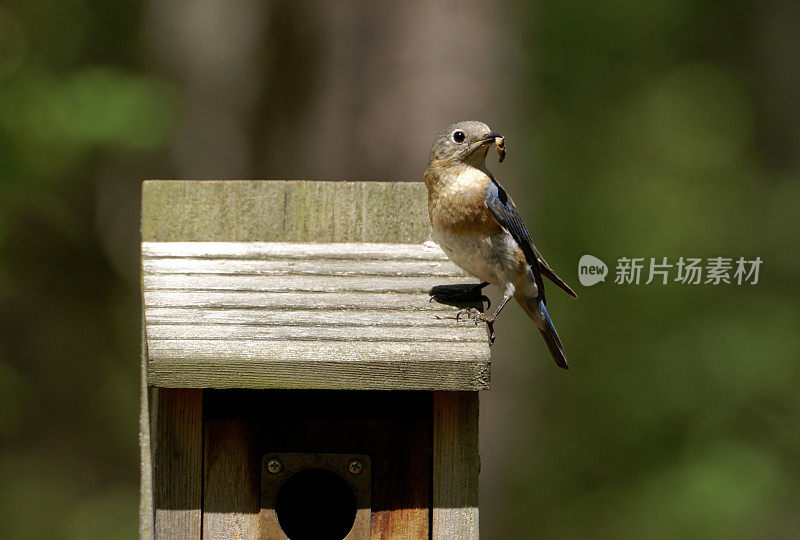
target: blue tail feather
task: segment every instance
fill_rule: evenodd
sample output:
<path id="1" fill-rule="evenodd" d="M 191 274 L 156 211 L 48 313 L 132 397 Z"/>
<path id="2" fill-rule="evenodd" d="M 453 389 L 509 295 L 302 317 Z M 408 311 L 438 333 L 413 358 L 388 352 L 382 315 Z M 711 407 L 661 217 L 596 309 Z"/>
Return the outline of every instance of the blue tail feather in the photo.
<path id="1" fill-rule="evenodd" d="M 544 328 L 540 328 L 541 333 L 553 358 L 558 366 L 565 369 L 569 369 L 565 353 L 564 348 L 559 338 L 556 330 L 544 304 L 543 300 L 540 299 L 538 303 L 539 311 L 544 321 Z"/>

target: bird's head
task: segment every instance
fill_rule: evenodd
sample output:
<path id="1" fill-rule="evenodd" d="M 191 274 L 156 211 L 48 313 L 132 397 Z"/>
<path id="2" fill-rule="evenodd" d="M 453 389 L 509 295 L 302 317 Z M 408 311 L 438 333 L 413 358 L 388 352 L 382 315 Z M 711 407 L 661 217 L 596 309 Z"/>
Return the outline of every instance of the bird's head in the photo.
<path id="1" fill-rule="evenodd" d="M 432 147 L 429 160 L 429 164 L 451 165 L 462 164 L 470 165 L 481 169 L 485 167 L 485 160 L 488 149 L 497 142 L 502 162 L 504 154 L 504 139 L 502 135 L 493 131 L 484 123 L 477 121 L 463 121 L 451 125 L 440 132 L 437 136 Z"/>

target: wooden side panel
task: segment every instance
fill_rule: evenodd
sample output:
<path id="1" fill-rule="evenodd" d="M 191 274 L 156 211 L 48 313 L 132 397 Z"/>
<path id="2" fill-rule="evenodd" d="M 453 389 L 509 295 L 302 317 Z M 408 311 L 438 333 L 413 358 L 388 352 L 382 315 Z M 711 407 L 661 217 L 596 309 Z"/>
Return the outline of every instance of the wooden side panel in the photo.
<path id="1" fill-rule="evenodd" d="M 427 195 L 425 185 L 419 182 L 341 182 L 307 181 L 166 181 L 152 180 L 143 183 L 143 199 L 142 240 L 147 241 L 206 241 L 375 242 L 420 243 L 428 239 L 430 230 L 427 208 Z"/>
<path id="2" fill-rule="evenodd" d="M 156 445 L 154 459 L 155 536 L 159 539 L 174 538 L 201 539 L 202 467 L 202 389 L 158 389 L 156 429 Z"/>
<path id="3" fill-rule="evenodd" d="M 228 420 L 212 418 L 205 421 L 205 466 L 203 532 L 204 538 L 215 539 L 259 539 L 259 520 L 260 502 L 259 485 L 260 481 L 259 458 L 254 451 L 255 424 L 247 420 L 235 419 Z"/>
<path id="4" fill-rule="evenodd" d="M 257 525 L 260 499 L 260 460 L 266 453 L 348 453 L 369 455 L 372 466 L 371 538 L 388 539 L 429 539 L 431 459 L 431 394 L 427 392 L 401 392 L 293 391 L 273 390 L 206 390 L 206 479 L 204 497 L 204 535 L 214 538 L 247 538 Z"/>
<path id="5" fill-rule="evenodd" d="M 432 536 L 434 540 L 447 540 L 456 538 L 460 540 L 478 539 L 479 534 L 478 491 L 478 480 L 480 465 L 478 440 L 479 398 L 478 392 L 434 392 L 433 403 L 433 525 Z"/>

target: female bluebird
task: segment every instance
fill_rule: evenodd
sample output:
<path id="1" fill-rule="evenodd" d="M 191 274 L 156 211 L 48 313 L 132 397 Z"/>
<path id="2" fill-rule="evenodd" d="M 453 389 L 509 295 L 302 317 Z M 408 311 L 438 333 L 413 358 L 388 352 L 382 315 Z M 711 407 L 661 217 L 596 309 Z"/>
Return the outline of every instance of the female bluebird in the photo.
<path id="1" fill-rule="evenodd" d="M 555 274 L 537 250 L 511 199 L 486 167 L 485 160 L 489 148 L 495 143 L 504 149 L 504 138 L 482 122 L 466 121 L 449 126 L 439 133 L 434 142 L 424 179 L 428 190 L 428 208 L 434 239 L 454 263 L 483 282 L 480 287 L 493 283 L 503 291 L 503 299 L 493 314 L 487 315 L 474 309 L 461 311 L 457 316 L 464 314 L 478 321 L 486 322 L 490 332 L 490 342 L 494 340 L 493 322 L 509 300 L 513 296 L 539 329 L 557 365 L 568 369 L 565 351 L 547 311 L 542 276 L 546 277 L 576 299 L 576 293 Z"/>

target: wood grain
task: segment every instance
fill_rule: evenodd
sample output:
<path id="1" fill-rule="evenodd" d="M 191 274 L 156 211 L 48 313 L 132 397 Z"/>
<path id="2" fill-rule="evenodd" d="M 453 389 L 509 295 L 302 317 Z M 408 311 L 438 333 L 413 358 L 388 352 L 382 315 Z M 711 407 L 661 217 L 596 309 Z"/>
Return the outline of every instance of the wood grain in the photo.
<path id="1" fill-rule="evenodd" d="M 259 459 L 256 455 L 254 442 L 255 424 L 245 419 L 236 419 L 226 420 L 211 418 L 205 420 L 205 438 L 203 512 L 203 537 L 211 539 L 258 539 L 260 534 L 259 514 L 260 510 L 260 499 L 259 488 L 260 482 Z"/>
<path id="2" fill-rule="evenodd" d="M 426 243 L 420 248 L 419 244 L 330 242 L 323 243 L 297 242 L 142 242 L 142 253 L 145 258 L 178 257 L 206 258 L 271 259 L 298 259 L 305 260 L 316 259 L 405 260 L 447 261 L 447 257 L 441 249 L 434 244 Z"/>
<path id="3" fill-rule="evenodd" d="M 416 310 L 446 312 L 452 312 L 452 321 L 455 326 L 455 310 L 444 304 L 429 301 L 427 295 L 413 295 L 394 293 L 348 292 L 340 293 L 293 291 L 278 292 L 248 291 L 235 290 L 231 291 L 146 291 L 144 295 L 145 307 L 166 307 L 253 308 L 258 307 L 266 309 L 316 309 L 320 310 L 335 309 L 376 309 L 409 311 Z"/>
<path id="4" fill-rule="evenodd" d="M 472 281 L 464 277 L 419 276 L 409 277 L 394 277 L 372 276 L 367 280 L 362 276 L 282 275 L 280 280 L 276 280 L 273 276 L 249 275 L 230 276 L 226 275 L 188 274 L 168 274 L 164 275 L 148 275 L 144 277 L 144 286 L 149 291 L 164 290 L 179 291 L 183 290 L 220 291 L 287 292 L 301 290 L 312 292 L 340 292 L 409 293 L 427 294 L 433 287 L 445 285 L 456 285 Z"/>
<path id="5" fill-rule="evenodd" d="M 172 243 L 150 242 L 143 244 L 143 286 L 150 384 L 171 387 L 478 390 L 489 386 L 489 351 L 485 326 L 467 320 L 455 321 L 456 305 L 430 301 L 429 292 L 435 287 L 475 282 L 445 258 L 441 250 L 420 244 L 346 243 L 323 244 L 222 242 Z M 474 296 L 470 306 L 481 307 Z"/>
<path id="6" fill-rule="evenodd" d="M 140 383 L 139 439 L 140 469 L 139 514 L 138 535 L 141 540 L 150 540 L 154 538 L 155 530 L 153 500 L 153 441 L 151 437 L 151 400 L 156 391 L 148 386 L 147 379 L 147 354 L 144 319 L 142 319 L 141 334 Z"/>
<path id="7" fill-rule="evenodd" d="M 280 276 L 288 274 L 297 275 L 348 276 L 414 276 L 419 277 L 442 276 L 467 276 L 452 264 L 444 261 L 394 260 L 384 261 L 355 259 L 343 260 L 312 259 L 308 260 L 265 260 L 157 258 L 159 259 L 143 259 L 144 274 L 209 274 L 232 275 L 261 275 Z"/>
<path id="8" fill-rule="evenodd" d="M 156 433 L 156 445 L 154 459 L 155 538 L 176 538 L 201 539 L 202 479 L 203 464 L 202 457 L 202 391 L 195 389 L 165 389 L 158 390 Z"/>
<path id="9" fill-rule="evenodd" d="M 466 540 L 477 539 L 479 535 L 478 484 L 480 461 L 478 448 L 479 394 L 475 392 L 434 392 L 433 405 L 433 498 L 432 539 L 437 540 L 447 540 L 456 538 Z"/>
<path id="10" fill-rule="evenodd" d="M 460 342 L 485 341 L 485 336 L 476 335 L 469 326 L 440 328 L 401 326 L 378 326 L 356 327 L 341 325 L 313 327 L 290 326 L 282 327 L 263 325 L 201 324 L 185 325 L 153 324 L 148 328 L 151 340 L 203 340 L 248 341 L 280 340 L 291 341 L 345 341 L 349 343 L 355 340 L 371 342 L 440 342 L 447 341 Z"/>
<path id="11" fill-rule="evenodd" d="M 473 364 L 482 362 L 483 355 L 474 353 L 474 343 L 449 343 L 445 351 L 439 343 L 369 342 L 365 341 L 353 342 L 310 340 L 306 341 L 274 340 L 267 342 L 199 339 L 179 340 L 162 340 L 152 339 L 148 345 L 151 362 L 191 360 L 216 362 L 223 369 L 226 362 L 238 361 L 242 363 L 249 361 L 263 365 L 268 362 L 282 360 L 289 365 L 294 362 L 322 363 L 326 358 L 319 351 L 332 355 L 331 361 L 342 369 L 368 362 L 375 364 L 383 362 L 400 364 L 406 369 L 416 369 L 409 364 L 416 363 L 422 364 L 416 368 L 418 374 L 428 369 L 427 363 L 433 365 L 439 362 L 451 364 Z"/>
<path id="12" fill-rule="evenodd" d="M 285 326 L 318 327 L 322 326 L 335 327 L 379 326 L 386 327 L 437 327 L 454 328 L 455 309 L 449 312 L 438 313 L 427 310 L 405 311 L 354 309 L 299 310 L 287 309 L 274 310 L 255 308 L 233 308 L 153 307 L 146 310 L 148 322 L 151 328 L 159 324 L 183 324 L 278 325 Z M 470 324 L 460 324 L 456 328 L 463 327 L 469 329 Z"/>
<path id="13" fill-rule="evenodd" d="M 393 390 L 484 390 L 490 387 L 489 363 L 445 361 L 417 362 L 385 361 L 329 362 L 310 360 L 275 360 L 259 363 L 246 358 L 238 361 L 227 359 L 223 362 L 192 360 L 152 361 L 149 366 L 151 384 L 162 387 L 207 388 L 233 388 L 316 389 Z"/>
<path id="14" fill-rule="evenodd" d="M 367 242 L 422 243 L 430 237 L 425 185 L 419 182 L 240 181 L 202 181 L 153 180 L 142 183 L 142 240 L 147 241 L 168 241 L 199 242 L 218 241 L 251 242 L 267 241 L 285 242 Z"/>

